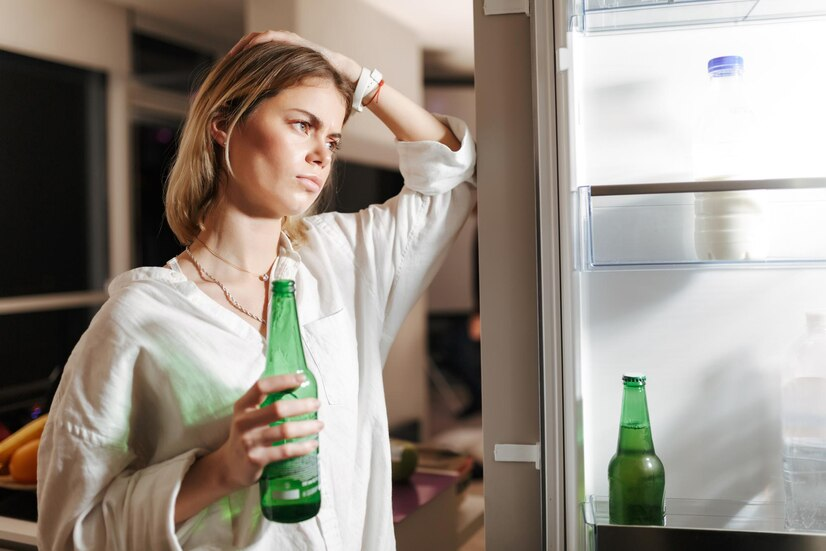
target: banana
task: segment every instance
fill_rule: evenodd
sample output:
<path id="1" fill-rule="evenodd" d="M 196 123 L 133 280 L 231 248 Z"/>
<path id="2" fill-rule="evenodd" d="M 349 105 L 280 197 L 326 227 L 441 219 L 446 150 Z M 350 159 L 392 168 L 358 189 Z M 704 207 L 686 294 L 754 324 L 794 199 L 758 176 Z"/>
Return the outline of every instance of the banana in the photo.
<path id="1" fill-rule="evenodd" d="M 41 436 L 47 419 L 47 414 L 44 414 L 25 425 L 17 431 L 0 442 L 0 466 L 7 464 L 12 455 L 19 447 L 28 442 Z"/>

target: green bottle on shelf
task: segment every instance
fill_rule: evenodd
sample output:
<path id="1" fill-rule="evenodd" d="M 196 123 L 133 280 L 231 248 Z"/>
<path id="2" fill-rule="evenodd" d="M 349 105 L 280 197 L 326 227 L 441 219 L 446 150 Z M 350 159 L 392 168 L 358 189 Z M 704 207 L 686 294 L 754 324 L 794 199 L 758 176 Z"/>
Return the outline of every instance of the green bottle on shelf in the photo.
<path id="1" fill-rule="evenodd" d="M 609 479 L 609 519 L 612 524 L 633 525 L 664 525 L 665 505 L 664 501 L 665 475 L 663 464 L 655 453 L 651 431 L 645 389 L 646 375 L 636 374 L 625 374 L 623 378 L 623 399 L 617 451 L 609 463 L 608 473 Z"/>
<path id="2" fill-rule="evenodd" d="M 261 511 L 264 517 L 274 522 L 295 523 L 314 517 L 319 512 L 321 500 L 318 465 L 318 448 L 309 454 L 271 463 L 265 468 L 259 482 Z M 270 325 L 266 361 L 265 376 L 301 373 L 307 378 L 298 389 L 270 394 L 265 400 L 261 408 L 276 401 L 306 398 L 317 398 L 317 385 L 313 374 L 307 369 L 301 339 L 296 305 L 294 280 L 278 280 L 273 282 Z M 289 420 L 314 420 L 318 416 L 314 413 L 281 420 L 270 425 L 274 426 Z M 272 445 L 319 438 L 315 436 L 281 441 Z"/>

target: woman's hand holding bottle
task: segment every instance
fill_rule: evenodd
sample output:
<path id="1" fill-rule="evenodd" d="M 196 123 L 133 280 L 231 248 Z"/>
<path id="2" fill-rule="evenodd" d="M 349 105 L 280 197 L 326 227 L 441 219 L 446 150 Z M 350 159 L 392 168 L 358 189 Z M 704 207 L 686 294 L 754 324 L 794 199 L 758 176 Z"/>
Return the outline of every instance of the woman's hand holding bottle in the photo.
<path id="1" fill-rule="evenodd" d="M 288 442 L 278 446 L 272 446 L 276 442 L 315 435 L 323 428 L 323 422 L 319 420 L 288 421 L 274 426 L 269 425 L 283 419 L 309 414 L 318 410 L 320 403 L 315 399 L 280 400 L 264 407 L 259 407 L 269 394 L 287 391 L 301 385 L 304 380 L 303 375 L 279 375 L 260 379 L 242 396 L 235 402 L 228 438 L 219 449 L 197 460 L 184 476 L 176 503 L 175 522 L 180 523 L 223 496 L 256 483 L 269 463 L 309 454 L 317 448 L 319 442 L 315 439 L 298 442 Z"/>
<path id="2" fill-rule="evenodd" d="M 237 489 L 251 485 L 258 481 L 265 466 L 272 462 L 308 454 L 318 447 L 318 443 L 315 439 L 298 442 L 290 442 L 277 446 L 271 445 L 279 441 L 310 436 L 318 433 L 323 427 L 323 422 L 318 420 L 288 421 L 275 426 L 269 426 L 273 422 L 318 411 L 319 405 L 318 399 L 279 400 L 263 408 L 259 407 L 269 394 L 286 391 L 298 387 L 305 379 L 300 375 L 279 375 L 260 379 L 235 403 L 228 439 L 217 451 L 226 469 L 226 483 L 231 487 Z"/>

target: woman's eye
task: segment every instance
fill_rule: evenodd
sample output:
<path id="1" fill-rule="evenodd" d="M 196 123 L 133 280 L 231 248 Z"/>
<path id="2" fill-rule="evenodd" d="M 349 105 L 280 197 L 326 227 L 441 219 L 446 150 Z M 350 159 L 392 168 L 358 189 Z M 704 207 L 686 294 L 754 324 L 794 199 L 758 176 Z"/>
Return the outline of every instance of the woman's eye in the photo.
<path id="1" fill-rule="evenodd" d="M 339 150 L 341 146 L 340 142 L 338 141 L 332 141 L 327 143 L 327 145 L 330 151 L 335 152 Z"/>
<path id="2" fill-rule="evenodd" d="M 309 123 L 305 121 L 296 121 L 292 123 L 297 129 L 304 133 L 309 133 L 309 131 L 311 127 Z"/>

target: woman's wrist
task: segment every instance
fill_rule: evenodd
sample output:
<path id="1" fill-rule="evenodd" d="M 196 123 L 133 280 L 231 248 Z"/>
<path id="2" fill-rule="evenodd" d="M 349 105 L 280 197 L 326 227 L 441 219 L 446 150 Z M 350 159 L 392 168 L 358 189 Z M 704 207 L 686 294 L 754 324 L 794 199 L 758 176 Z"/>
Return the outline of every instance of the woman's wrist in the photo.
<path id="1" fill-rule="evenodd" d="M 223 457 L 223 447 L 206 455 L 201 458 L 209 480 L 218 493 L 222 495 L 227 495 L 235 491 L 240 488 L 233 485 L 228 475 L 229 470 Z"/>
<path id="2" fill-rule="evenodd" d="M 237 489 L 233 485 L 227 476 L 227 471 L 220 449 L 196 459 L 184 476 L 175 504 L 175 523 L 178 524 L 190 518 L 206 507 Z"/>
<path id="3" fill-rule="evenodd" d="M 377 98 L 382 86 L 384 85 L 384 81 L 382 80 L 379 86 L 378 86 L 370 92 L 363 97 L 362 102 L 363 107 L 370 107 Z"/>

